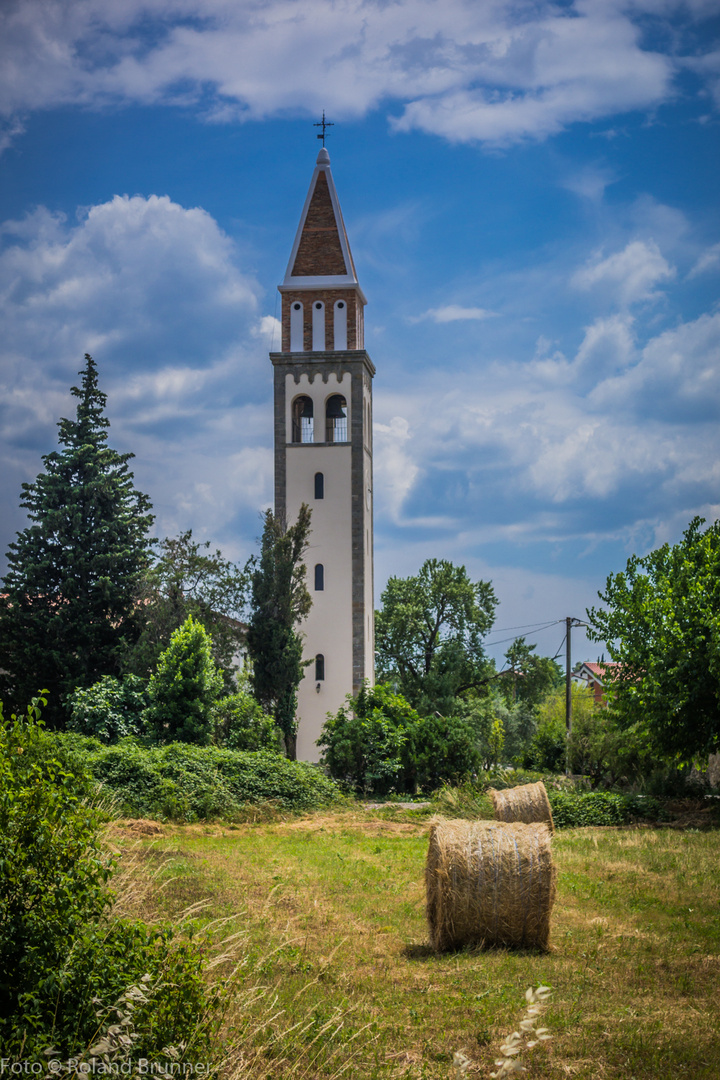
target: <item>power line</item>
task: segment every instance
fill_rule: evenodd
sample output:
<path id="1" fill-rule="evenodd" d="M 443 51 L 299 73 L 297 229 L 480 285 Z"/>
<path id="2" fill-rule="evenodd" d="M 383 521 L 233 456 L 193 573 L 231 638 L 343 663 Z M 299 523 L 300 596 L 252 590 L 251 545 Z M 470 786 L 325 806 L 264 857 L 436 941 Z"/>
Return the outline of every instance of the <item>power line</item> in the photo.
<path id="1" fill-rule="evenodd" d="M 551 622 L 541 626 L 530 634 L 525 636 L 535 636 L 544 630 L 556 625 L 565 620 L 554 620 Z M 510 638 L 501 639 L 494 641 L 486 641 L 484 645 L 491 647 L 511 641 L 515 641 L 515 637 L 508 637 Z"/>
<path id="2" fill-rule="evenodd" d="M 514 626 L 503 628 L 496 628 L 494 632 L 498 633 L 501 632 L 506 632 L 512 630 L 528 628 L 537 627 L 545 628 L 546 625 L 553 625 L 551 624 L 545 624 L 536 623 L 532 624 L 526 624 L 518 626 Z M 564 620 L 560 619 L 561 620 L 555 620 L 555 622 L 561 622 Z"/>

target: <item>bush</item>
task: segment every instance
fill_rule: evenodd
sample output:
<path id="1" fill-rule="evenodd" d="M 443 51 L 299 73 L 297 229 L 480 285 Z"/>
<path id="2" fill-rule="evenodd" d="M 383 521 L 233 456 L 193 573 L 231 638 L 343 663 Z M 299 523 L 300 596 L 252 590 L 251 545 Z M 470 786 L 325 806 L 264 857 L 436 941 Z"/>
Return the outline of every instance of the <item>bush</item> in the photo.
<path id="1" fill-rule="evenodd" d="M 81 1055 L 98 1033 L 98 1000 L 110 1006 L 132 985 L 141 982 L 153 990 L 136 1010 L 134 1056 L 160 1056 L 165 1046 L 186 1041 L 192 1033 L 200 1050 L 207 1046 L 212 1028 L 213 998 L 204 985 L 202 952 L 196 945 L 173 941 L 173 930 L 150 929 L 142 923 L 106 918 L 113 898 L 108 886 L 114 863 L 99 839 L 100 814 L 86 799 L 95 786 L 89 774 L 77 766 L 78 735 L 68 736 L 70 749 L 64 752 L 63 736 L 46 734 L 40 720 L 41 697 L 32 702 L 25 717 L 4 719 L 0 708 L 0 1044 L 5 1055 L 46 1066 L 45 1050 L 52 1046 L 55 1057 Z M 81 740 L 102 754 L 103 748 L 95 740 Z M 74 758 L 74 768 L 70 772 L 65 763 Z"/>
<path id="2" fill-rule="evenodd" d="M 236 693 L 225 697 L 215 703 L 212 710 L 216 743 L 230 749 L 246 751 L 274 750 L 282 753 L 282 736 L 272 716 L 265 714 L 262 708 L 249 691 L 244 688 Z"/>
<path id="3" fill-rule="evenodd" d="M 248 752 L 175 743 L 162 747 L 143 747 L 129 740 L 110 747 L 86 747 L 87 763 L 93 775 L 114 798 L 119 811 L 127 815 L 191 821 L 218 818 L 230 820 L 241 816 L 248 805 L 271 801 L 283 810 L 300 811 L 326 806 L 340 799 L 339 788 L 314 766 L 303 762 L 293 762 L 272 751 Z M 68 736 L 57 736 L 64 742 Z"/>
<path id="4" fill-rule="evenodd" d="M 111 676 L 104 676 L 91 687 L 84 689 L 78 688 L 67 699 L 71 714 L 67 730 L 98 739 L 103 743 L 110 744 L 129 736 L 139 736 L 144 730 L 143 713 L 149 703 L 146 681 L 136 676 L 128 675 L 121 681 Z"/>
<path id="5" fill-rule="evenodd" d="M 588 792 L 550 791 L 548 795 L 556 827 L 560 828 L 569 827 L 622 825 L 639 818 L 654 820 L 668 820 L 669 816 L 656 800 L 605 792 Z"/>
<path id="6" fill-rule="evenodd" d="M 376 684 L 373 688 L 365 686 L 356 699 L 348 696 L 346 705 L 334 716 L 328 716 L 317 744 L 323 748 L 323 763 L 333 777 L 351 786 L 356 793 L 384 797 L 397 792 L 414 793 L 418 790 L 431 791 L 444 781 L 458 781 L 478 768 L 480 763 L 479 739 L 486 720 L 485 711 L 477 708 L 457 717 L 446 718 L 437 713 L 421 718 L 403 697 L 384 684 Z"/>
<path id="7" fill-rule="evenodd" d="M 211 640 L 203 625 L 189 615 L 184 624 L 172 633 L 169 647 L 161 654 L 155 673 L 151 676 L 148 688 L 150 703 L 145 713 L 145 720 L 158 742 L 179 741 L 204 745 L 210 742 L 213 728 L 212 707 L 222 691 L 222 675 L 216 666 L 211 653 Z"/>
<path id="8" fill-rule="evenodd" d="M 409 764 L 411 735 L 420 722 L 418 714 L 401 695 L 395 694 L 388 685 L 378 684 L 371 688 L 365 686 L 355 700 L 348 694 L 346 707 L 341 707 L 336 716 L 328 715 L 317 744 L 322 748 L 322 761 L 331 776 L 351 786 L 356 793 L 384 796 L 397 791 L 407 791 L 405 772 Z"/>

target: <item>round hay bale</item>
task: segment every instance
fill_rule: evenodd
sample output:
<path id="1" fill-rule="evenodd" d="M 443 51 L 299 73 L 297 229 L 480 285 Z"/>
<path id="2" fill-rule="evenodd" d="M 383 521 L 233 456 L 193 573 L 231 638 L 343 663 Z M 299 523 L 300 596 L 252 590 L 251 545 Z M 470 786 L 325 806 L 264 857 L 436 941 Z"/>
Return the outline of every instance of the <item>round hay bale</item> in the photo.
<path id="1" fill-rule="evenodd" d="M 550 917 L 555 895 L 557 872 L 551 858 L 551 836 L 547 824 L 501 824 L 494 821 L 442 821 L 431 828 L 426 868 L 427 917 L 431 944 L 437 952 L 468 945 L 485 947 L 498 945 L 547 949 L 549 943 Z"/>
<path id="2" fill-rule="evenodd" d="M 535 823 L 544 822 L 548 824 L 550 831 L 554 833 L 554 825 L 551 808 L 544 783 L 538 782 L 503 790 L 487 789 L 493 805 L 495 820 L 509 822 Z"/>

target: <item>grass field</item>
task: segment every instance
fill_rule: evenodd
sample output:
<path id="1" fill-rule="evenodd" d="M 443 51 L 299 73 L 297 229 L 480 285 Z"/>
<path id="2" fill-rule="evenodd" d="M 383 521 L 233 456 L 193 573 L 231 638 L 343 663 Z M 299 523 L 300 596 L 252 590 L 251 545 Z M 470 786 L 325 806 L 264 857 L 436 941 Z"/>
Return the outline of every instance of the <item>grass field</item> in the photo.
<path id="1" fill-rule="evenodd" d="M 158 920 L 183 918 L 187 932 L 208 931 L 216 940 L 240 931 L 234 946 L 241 961 L 237 998 L 227 1015 L 227 1031 L 240 1045 L 220 1070 L 226 1077 L 330 1077 L 342 1072 L 349 1077 L 451 1078 L 454 1052 L 462 1049 L 473 1062 L 467 1075 L 490 1076 L 501 1040 L 515 1028 L 523 1012 L 525 988 L 544 982 L 554 990 L 544 1021 L 554 1038 L 532 1050 L 524 1061 L 528 1077 L 719 1080 L 720 1068 L 720 833 L 648 828 L 584 828 L 556 833 L 554 851 L 559 873 L 551 952 L 467 951 L 436 957 L 427 946 L 423 877 L 428 821 L 415 811 L 347 810 L 282 821 L 240 825 L 161 826 L 162 832 L 145 836 L 142 824 L 114 824 L 110 837 L 123 854 L 120 888 L 120 909 Z"/>

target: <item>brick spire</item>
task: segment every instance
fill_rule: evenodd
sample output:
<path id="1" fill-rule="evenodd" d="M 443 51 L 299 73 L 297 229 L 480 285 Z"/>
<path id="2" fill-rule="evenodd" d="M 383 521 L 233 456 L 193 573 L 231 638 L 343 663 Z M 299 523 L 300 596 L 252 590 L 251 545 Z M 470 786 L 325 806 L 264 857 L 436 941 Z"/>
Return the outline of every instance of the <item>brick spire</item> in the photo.
<path id="1" fill-rule="evenodd" d="M 283 283 L 285 287 L 319 286 L 334 287 L 343 286 L 358 287 L 358 282 L 341 211 L 330 167 L 330 157 L 326 148 L 322 147 L 319 153 L 300 221 Z"/>

